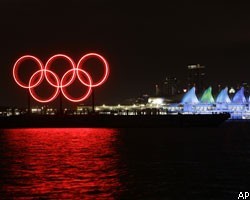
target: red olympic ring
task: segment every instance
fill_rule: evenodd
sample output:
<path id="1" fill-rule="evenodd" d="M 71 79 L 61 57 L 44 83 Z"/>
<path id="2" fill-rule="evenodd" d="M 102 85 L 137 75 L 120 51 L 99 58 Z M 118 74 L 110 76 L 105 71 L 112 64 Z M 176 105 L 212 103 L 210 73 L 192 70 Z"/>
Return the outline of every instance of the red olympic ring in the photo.
<path id="1" fill-rule="evenodd" d="M 31 77 L 29 81 L 29 91 L 32 97 L 37 101 L 43 103 L 47 103 L 54 100 L 58 95 L 59 93 L 59 87 L 54 87 L 56 88 L 54 94 L 50 97 L 47 99 L 42 99 L 35 93 L 34 88 L 35 87 L 31 87 L 32 82 L 35 78 L 35 77 L 39 72 L 40 74 L 45 73 L 45 71 L 44 70 L 39 70 L 35 72 Z M 59 79 L 57 75 L 53 72 L 49 70 L 46 70 L 46 73 L 49 72 L 51 74 L 52 74 L 56 81 L 59 86 Z"/>
<path id="2" fill-rule="evenodd" d="M 25 55 L 18 59 L 14 65 L 13 70 L 13 76 L 16 83 L 21 87 L 26 88 L 24 89 L 29 89 L 29 85 L 28 84 L 26 85 L 20 80 L 17 74 L 17 72 L 21 63 L 27 60 L 32 60 L 36 62 L 40 69 L 40 70 L 44 70 L 42 69 L 44 68 L 42 62 L 37 58 L 31 55 Z M 41 75 L 37 83 L 30 87 L 36 87 L 41 82 L 43 78 L 43 74 L 41 72 Z"/>
<path id="3" fill-rule="evenodd" d="M 80 102 L 84 100 L 90 96 L 93 87 L 97 87 L 103 84 L 107 79 L 109 75 L 109 67 L 108 63 L 105 58 L 100 55 L 96 53 L 90 53 L 85 55 L 78 61 L 77 66 L 74 62 L 69 56 L 62 54 L 57 54 L 49 58 L 45 65 L 37 58 L 31 55 L 26 55 L 19 58 L 15 63 L 13 69 L 13 77 L 16 83 L 21 87 L 29 90 L 31 96 L 37 101 L 43 103 L 47 103 L 53 101 L 59 95 L 60 91 L 66 99 L 72 102 Z M 86 61 L 91 58 L 94 58 L 100 60 L 104 67 L 104 75 L 97 82 L 93 83 L 92 79 L 88 72 L 82 69 Z M 37 65 L 39 69 L 31 75 L 31 76 L 27 85 L 19 78 L 18 71 L 21 64 L 27 60 L 31 60 Z M 76 78 L 85 86 L 89 88 L 86 91 L 82 96 L 78 97 L 73 97 L 68 93 L 66 88 L 74 82 Z M 70 65 L 70 69 L 64 73 L 64 74 L 60 79 L 57 74 L 50 69 L 53 62 L 58 59 L 62 59 L 67 61 Z M 41 84 L 43 80 L 47 80 L 48 84 L 55 88 L 55 90 L 50 97 L 44 99 L 44 98 L 39 97 L 35 91 L 35 88 Z M 83 79 L 82 77 L 86 77 Z M 67 77 L 72 76 L 69 78 Z"/>
<path id="4" fill-rule="evenodd" d="M 102 78 L 99 82 L 95 83 L 92 84 L 92 87 L 96 87 L 99 86 L 105 82 L 108 77 L 109 73 L 109 67 L 107 62 L 103 57 L 98 54 L 94 53 L 90 53 L 85 55 L 84 55 L 79 61 L 77 65 L 77 69 L 81 69 L 81 68 L 85 62 L 89 59 L 93 57 L 95 57 L 102 61 L 103 64 L 105 68 L 104 67 L 105 71 L 105 72 Z M 77 75 L 80 81 L 82 80 L 79 75 L 79 70 L 77 70 Z M 89 86 L 91 85 L 85 84 L 87 83 L 82 82 L 84 85 Z"/>
<path id="5" fill-rule="evenodd" d="M 61 91 L 65 98 L 72 102 L 79 102 L 84 100 L 89 97 L 89 96 L 91 93 L 92 80 L 89 74 L 85 71 L 81 69 L 78 69 L 77 72 L 79 72 L 79 71 L 83 73 L 87 78 L 89 86 L 88 85 L 88 89 L 86 93 L 86 94 L 81 97 L 80 96 L 77 100 L 77 98 L 69 97 L 70 96 L 65 89 L 66 88 L 65 86 L 61 87 Z M 66 76 L 67 76 L 72 70 L 74 74 L 75 73 L 75 69 L 71 69 L 67 71 L 63 76 L 61 80 L 61 86 L 63 82 Z M 82 82 L 81 79 L 80 80 L 79 78 L 80 82 Z"/>
<path id="6" fill-rule="evenodd" d="M 58 54 L 53 56 L 47 61 L 47 63 L 45 65 L 44 69 L 46 70 L 50 70 L 51 65 L 56 59 L 61 58 L 62 58 L 68 61 L 70 64 L 73 70 L 74 69 L 76 68 L 76 66 L 73 60 L 69 57 L 63 54 Z M 72 82 L 74 81 L 75 77 L 75 70 L 74 72 L 71 78 L 68 83 L 61 85 L 61 87 L 67 86 L 68 85 Z M 46 80 L 50 83 L 48 84 L 50 84 L 55 87 L 58 87 L 58 85 L 54 85 L 49 78 L 49 75 L 48 77 L 46 72 L 45 75 Z"/>

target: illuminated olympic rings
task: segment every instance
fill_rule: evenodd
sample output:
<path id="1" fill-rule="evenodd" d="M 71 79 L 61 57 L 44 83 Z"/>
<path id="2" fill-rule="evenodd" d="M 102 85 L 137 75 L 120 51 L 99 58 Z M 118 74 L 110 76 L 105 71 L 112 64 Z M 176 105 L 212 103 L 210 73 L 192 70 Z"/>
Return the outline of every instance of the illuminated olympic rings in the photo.
<path id="1" fill-rule="evenodd" d="M 47 103 L 53 101 L 59 94 L 61 90 L 61 92 L 65 98 L 72 102 L 80 102 L 88 98 L 92 91 L 92 87 L 97 87 L 103 84 L 107 79 L 109 75 L 109 66 L 105 58 L 100 55 L 96 53 L 88 53 L 79 60 L 76 65 L 71 58 L 66 55 L 62 54 L 57 54 L 48 59 L 45 65 L 37 58 L 31 55 L 26 55 L 19 58 L 15 63 L 13 69 L 13 77 L 16 83 L 21 87 L 29 90 L 31 96 L 37 101 L 43 103 Z M 95 58 L 101 61 L 104 67 L 104 73 L 102 77 L 101 77 L 99 81 L 93 82 L 91 77 L 88 72 L 84 71 L 84 63 L 91 58 Z M 28 60 L 30 60 L 35 63 L 38 68 L 38 70 L 32 74 L 29 80 L 28 84 L 26 84 L 20 80 L 18 73 L 19 68 L 22 63 Z M 58 59 L 62 59 L 69 63 L 71 69 L 65 72 L 61 79 L 59 78 L 57 74 L 50 69 L 52 63 Z M 66 88 L 74 82 L 77 77 L 82 85 L 87 87 L 86 92 L 81 96 L 76 98 L 69 95 Z M 51 96 L 47 98 L 43 98 L 39 97 L 35 91 L 35 88 L 40 85 L 44 78 L 51 86 L 55 88 L 55 89 Z"/>

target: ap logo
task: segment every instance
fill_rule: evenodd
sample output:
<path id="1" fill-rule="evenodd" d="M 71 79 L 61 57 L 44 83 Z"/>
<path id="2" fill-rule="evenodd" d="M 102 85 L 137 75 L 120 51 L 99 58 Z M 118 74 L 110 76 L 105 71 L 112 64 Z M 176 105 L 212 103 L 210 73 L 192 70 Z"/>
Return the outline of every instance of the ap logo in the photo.
<path id="1" fill-rule="evenodd" d="M 247 199 L 249 196 L 249 192 L 245 192 L 243 193 L 244 192 L 240 192 L 238 198 L 239 199 Z"/>

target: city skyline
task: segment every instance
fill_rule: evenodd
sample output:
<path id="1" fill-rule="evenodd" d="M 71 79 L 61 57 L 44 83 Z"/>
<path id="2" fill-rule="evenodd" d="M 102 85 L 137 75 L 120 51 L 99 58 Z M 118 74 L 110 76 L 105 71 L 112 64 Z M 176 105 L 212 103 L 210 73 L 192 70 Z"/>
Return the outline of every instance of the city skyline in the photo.
<path id="1" fill-rule="evenodd" d="M 31 55 L 26 55 L 19 58 L 16 62 L 13 68 L 13 77 L 17 85 L 26 90 L 26 94 L 28 93 L 29 98 L 28 103 L 32 100 L 43 107 L 50 104 L 57 99 L 59 99 L 60 109 L 67 108 L 74 108 L 79 105 L 83 105 L 87 98 L 92 99 L 91 94 L 107 80 L 109 75 L 109 67 L 105 58 L 98 54 L 94 53 L 89 53 L 85 55 L 76 63 L 71 58 L 64 54 L 59 54 L 53 55 L 44 65 L 40 59 Z M 165 100 L 174 103 L 179 103 L 181 104 L 187 93 L 191 92 L 195 87 L 195 92 L 198 98 L 202 103 L 209 94 L 213 100 L 213 96 L 215 97 L 220 96 L 222 90 L 226 88 L 231 96 L 241 91 L 248 97 L 249 95 L 249 84 L 245 82 L 235 85 L 230 84 L 224 85 L 220 85 L 208 84 L 206 81 L 206 68 L 204 65 L 196 64 L 186 66 L 187 70 L 187 74 L 186 81 L 179 80 L 175 77 L 166 76 L 166 79 L 160 84 L 155 84 L 155 93 L 151 94 L 143 94 L 136 97 L 131 97 L 115 103 L 115 105 L 128 104 L 130 101 L 130 105 L 151 103 L 146 99 L 161 97 L 165 98 Z M 21 79 L 20 68 L 21 64 L 25 69 L 38 67 L 37 71 L 33 70 L 26 82 Z M 91 68 L 95 67 L 99 68 L 98 64 L 103 68 L 105 72 L 99 76 L 92 72 Z M 73 84 L 73 89 L 70 85 L 77 80 L 81 86 L 86 87 L 85 89 L 80 88 L 80 91 L 76 92 L 76 88 L 77 84 Z M 68 101 L 74 104 L 73 107 L 66 104 L 62 104 L 62 100 Z M 54 67 L 62 67 L 58 74 Z M 48 91 L 48 86 L 53 88 L 54 92 Z M 48 83 L 45 87 L 42 80 L 43 80 Z M 34 103 L 33 108 L 40 107 Z M 102 102 L 98 102 L 98 104 L 106 105 Z M 71 63 L 72 67 L 65 66 Z M 95 62 L 99 60 L 102 62 L 98 63 Z M 78 97 L 79 92 L 82 96 Z M 75 97 L 72 93 L 78 95 Z M 90 100 L 89 103 L 84 105 L 90 105 Z M 63 75 L 62 71 L 66 71 Z M 39 87 L 42 83 L 43 87 Z M 36 93 L 40 90 L 40 94 Z"/>
<path id="2" fill-rule="evenodd" d="M 1 18 L 5 20 L 0 21 L 2 41 L 0 48 L 1 57 L 0 62 L 1 70 L 0 89 L 2 96 L 0 105 L 26 105 L 26 94 L 17 87 L 11 75 L 13 65 L 16 59 L 25 54 L 32 54 L 45 61 L 51 56 L 57 53 L 64 53 L 76 60 L 88 52 L 96 52 L 102 54 L 110 64 L 111 73 L 108 82 L 96 91 L 99 101 L 105 103 L 118 102 L 127 98 L 139 96 L 145 93 L 153 94 L 157 83 L 169 75 L 175 76 L 180 80 L 186 80 L 185 66 L 199 63 L 205 66 L 208 80 L 212 83 L 226 85 L 235 85 L 242 82 L 249 82 L 250 66 L 249 13 L 246 6 L 242 4 L 203 4 L 192 1 L 188 3 L 171 3 L 166 6 L 160 3 L 130 2 L 117 4 L 111 1 L 87 1 L 83 3 L 79 1 L 63 2 L 55 1 L 54 2 L 22 0 L 1 1 Z"/>
<path id="3" fill-rule="evenodd" d="M 178 1 L 80 0 L 0 0 L 0 7 L 0 138 L 0 158 L 1 184 L 0 199 L 122 199 L 126 200 L 139 199 L 237 199 L 249 197 L 250 136 L 250 15 L 248 3 L 235 2 L 217 3 L 192 0 L 182 2 Z"/>

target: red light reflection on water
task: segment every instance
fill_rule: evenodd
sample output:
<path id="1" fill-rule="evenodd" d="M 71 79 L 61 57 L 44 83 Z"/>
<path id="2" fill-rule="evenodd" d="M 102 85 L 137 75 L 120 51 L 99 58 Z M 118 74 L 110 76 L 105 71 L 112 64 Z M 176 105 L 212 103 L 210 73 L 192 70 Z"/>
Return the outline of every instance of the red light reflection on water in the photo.
<path id="1" fill-rule="evenodd" d="M 2 170 L 5 171 L 4 180 L 8 180 L 4 185 L 4 194 L 9 197 L 25 197 L 30 198 L 35 197 L 53 199 L 60 199 L 64 198 L 71 199 L 111 199 L 115 198 L 120 186 L 117 167 L 118 155 L 115 149 L 114 145 L 116 141 L 116 135 L 117 131 L 114 129 L 97 129 L 65 128 L 61 129 L 53 128 L 45 129 L 18 129 L 4 130 L 5 140 L 5 164 Z"/>

